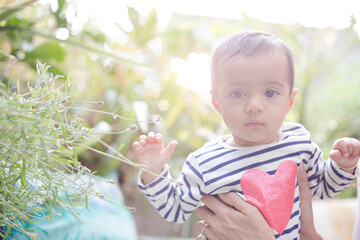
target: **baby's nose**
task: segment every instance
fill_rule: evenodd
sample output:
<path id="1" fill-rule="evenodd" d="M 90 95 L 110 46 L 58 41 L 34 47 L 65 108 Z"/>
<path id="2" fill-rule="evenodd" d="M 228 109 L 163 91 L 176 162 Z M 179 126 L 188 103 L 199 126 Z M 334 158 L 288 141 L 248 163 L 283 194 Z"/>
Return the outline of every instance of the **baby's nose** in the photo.
<path id="1" fill-rule="evenodd" d="M 249 99 L 249 100 L 246 107 L 246 110 L 248 113 L 261 112 L 264 110 L 264 105 L 263 107 L 262 99 L 263 97 L 258 96 L 254 96 L 250 98 Z"/>

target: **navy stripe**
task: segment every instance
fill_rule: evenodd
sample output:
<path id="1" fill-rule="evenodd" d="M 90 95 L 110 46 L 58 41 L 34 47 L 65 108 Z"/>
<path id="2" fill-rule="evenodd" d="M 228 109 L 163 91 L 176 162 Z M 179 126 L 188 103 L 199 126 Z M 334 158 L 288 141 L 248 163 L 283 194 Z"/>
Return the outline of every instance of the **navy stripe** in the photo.
<path id="1" fill-rule="evenodd" d="M 316 147 L 313 153 L 310 157 L 311 160 L 315 155 L 318 150 Z"/>
<path id="2" fill-rule="evenodd" d="M 311 192 L 313 192 L 312 195 L 313 197 L 316 196 L 319 188 L 318 189 L 318 185 L 311 187 L 310 188 Z M 312 190 L 315 188 L 315 191 Z"/>
<path id="3" fill-rule="evenodd" d="M 205 186 L 207 186 L 213 183 L 218 181 L 223 178 L 231 176 L 237 174 L 241 172 L 244 172 L 250 169 L 256 168 L 256 167 L 274 162 L 278 161 L 282 159 L 288 158 L 299 155 L 303 153 L 310 153 L 307 151 L 301 151 L 290 154 L 287 154 L 276 158 L 272 158 L 268 160 L 260 162 L 257 162 L 242 168 L 236 169 L 235 170 L 230 172 L 211 179 L 206 182 L 205 181 Z M 210 170 L 206 171 L 205 170 L 203 174 L 210 172 Z M 234 162 L 234 160 L 230 161 L 227 161 L 229 165 L 229 162 Z M 267 172 L 271 175 L 274 173 L 272 172 Z M 220 164 L 222 168 L 224 165 L 224 164 Z M 216 169 L 218 169 L 217 167 L 216 165 Z"/>
<path id="4" fill-rule="evenodd" d="M 147 185 L 142 186 L 144 185 L 142 185 L 138 184 L 139 189 L 143 190 L 147 190 L 145 189 L 149 188 L 153 187 L 158 184 L 165 179 L 162 177 L 166 177 L 168 172 L 167 170 L 165 173 L 154 182 L 151 183 Z"/>
<path id="5" fill-rule="evenodd" d="M 275 237 L 278 238 L 281 236 L 283 236 L 289 234 L 295 230 L 297 230 L 299 228 L 299 224 L 296 224 L 290 228 L 286 228 L 282 234 L 283 235 L 276 234 Z M 297 239 L 296 237 L 295 239 Z"/>
<path id="6" fill-rule="evenodd" d="M 197 158 L 209 153 L 212 153 L 216 151 L 224 149 L 223 147 L 219 147 L 215 149 L 210 149 L 207 151 L 201 153 L 197 155 L 194 155 L 195 158 Z M 214 144 L 215 145 L 218 143 Z"/>
<path id="7" fill-rule="evenodd" d="M 326 195 L 329 199 L 328 187 L 327 189 L 327 184 L 325 184 L 324 181 L 325 177 L 326 176 L 322 175 L 321 180 L 322 183 L 323 181 L 324 185 L 323 183 L 324 189 L 323 194 L 324 192 L 324 190 Z"/>
<path id="8" fill-rule="evenodd" d="M 168 189 L 171 185 L 170 183 L 167 185 L 162 189 L 155 193 L 155 195 L 159 195 Z"/>
<path id="9" fill-rule="evenodd" d="M 284 141 L 289 138 L 292 137 L 296 137 L 294 138 L 299 137 L 307 136 L 307 134 L 294 134 L 292 135 L 288 135 L 281 140 Z M 310 136 L 309 139 L 310 141 Z"/>
<path id="10" fill-rule="evenodd" d="M 315 181 L 313 180 L 318 180 L 320 178 L 320 174 L 319 176 L 317 171 L 316 173 L 308 177 L 308 182 Z"/>
<path id="11" fill-rule="evenodd" d="M 193 195 L 191 191 L 190 183 L 188 181 L 186 177 L 183 178 L 183 179 L 186 185 L 188 190 L 189 190 L 188 195 L 193 201 L 197 202 L 199 200 L 197 199 L 193 196 Z"/>
<path id="12" fill-rule="evenodd" d="M 171 207 L 168 211 L 167 213 L 166 211 L 166 214 L 164 216 L 165 219 L 168 219 L 168 217 L 172 210 L 175 205 L 171 205 Z"/>
<path id="13" fill-rule="evenodd" d="M 205 149 L 218 145 L 218 143 L 216 140 L 215 142 L 209 145 L 204 145 L 204 149 Z"/>
<path id="14" fill-rule="evenodd" d="M 171 188 L 167 196 L 167 199 L 168 201 L 173 194 L 174 190 L 175 189 Z M 166 207 L 167 203 L 168 202 L 165 203 L 157 208 L 158 210 L 159 211 L 160 211 Z"/>
<path id="15" fill-rule="evenodd" d="M 194 211 L 187 211 L 183 210 L 184 213 L 186 214 L 190 214 Z"/>
<path id="16" fill-rule="evenodd" d="M 328 176 L 333 182 L 335 184 L 338 186 L 347 186 L 351 183 L 350 182 L 338 184 L 329 173 Z"/>
<path id="17" fill-rule="evenodd" d="M 322 154 L 319 150 L 319 153 L 314 161 L 313 166 L 316 166 L 316 172 L 320 171 L 319 170 L 319 161 L 323 161 L 323 163 L 325 166 L 326 164 L 325 160 L 323 160 L 322 155 Z M 313 167 L 310 168 L 313 169 Z"/>
<path id="18" fill-rule="evenodd" d="M 303 165 L 307 165 L 308 161 L 306 159 L 302 159 L 302 162 L 305 164 Z M 299 164 L 298 165 L 299 167 Z M 308 171 L 307 170 L 307 172 L 308 172 Z"/>
<path id="19" fill-rule="evenodd" d="M 198 178 L 201 179 L 202 182 L 203 180 L 202 174 L 201 174 L 191 165 L 189 161 L 186 161 L 186 164 Z"/>
<path id="20" fill-rule="evenodd" d="M 205 174 L 209 172 L 214 172 L 212 171 L 218 170 L 223 167 L 234 162 L 244 159 L 257 156 L 259 155 L 283 148 L 294 145 L 310 143 L 310 141 L 300 141 L 296 142 L 293 142 L 281 144 L 264 149 L 248 154 L 237 157 L 221 163 L 208 170 L 203 172 L 203 174 Z M 309 153 L 309 151 L 302 151 L 302 153 Z M 198 165 L 202 165 L 201 163 Z M 208 159 L 207 162 L 209 161 Z"/>
<path id="21" fill-rule="evenodd" d="M 291 218 L 289 219 L 292 219 L 297 216 L 299 216 L 300 212 L 298 209 L 297 211 L 296 211 L 291 214 Z"/>
<path id="22" fill-rule="evenodd" d="M 212 160 L 217 159 L 226 155 L 233 152 L 238 151 L 234 149 L 230 150 L 229 150 L 217 155 L 207 159 L 205 161 L 201 161 L 199 164 L 199 166 L 201 166 Z"/>
<path id="23" fill-rule="evenodd" d="M 185 200 L 184 201 L 184 196 L 186 198 L 187 195 L 183 194 L 185 193 L 183 192 L 182 191 L 179 197 L 181 201 L 182 202 L 188 204 L 186 205 L 190 205 L 194 207 L 197 207 L 197 204 L 194 204 L 189 202 Z M 193 200 L 195 201 L 194 198 Z"/>
<path id="24" fill-rule="evenodd" d="M 336 175 L 340 178 L 344 180 L 351 181 L 355 180 L 355 178 L 348 178 L 344 176 L 337 171 L 333 165 L 333 161 L 329 160 L 332 162 L 330 162 L 331 168 Z"/>
<path id="25" fill-rule="evenodd" d="M 299 126 L 294 127 L 289 129 L 282 130 L 283 133 L 288 132 L 299 129 L 303 129 L 303 127 Z"/>
<path id="26" fill-rule="evenodd" d="M 158 207 L 157 210 L 159 212 L 166 207 L 167 203 L 164 203 L 164 204 Z M 154 201 L 155 203 L 158 201 Z"/>
<path id="27" fill-rule="evenodd" d="M 197 184 L 198 190 L 201 196 L 207 195 L 206 194 L 206 193 L 201 191 L 201 187 Z"/>
<path id="28" fill-rule="evenodd" d="M 213 194 L 220 189 L 226 187 L 235 186 L 240 185 L 240 179 L 238 179 L 234 181 L 225 185 L 223 185 L 210 192 L 209 191 L 209 195 L 212 195 Z"/>
<path id="29" fill-rule="evenodd" d="M 176 211 L 175 218 L 174 216 L 174 221 L 172 222 L 177 222 L 178 218 L 179 218 L 180 210 L 180 205 L 178 205 L 178 207 Z"/>

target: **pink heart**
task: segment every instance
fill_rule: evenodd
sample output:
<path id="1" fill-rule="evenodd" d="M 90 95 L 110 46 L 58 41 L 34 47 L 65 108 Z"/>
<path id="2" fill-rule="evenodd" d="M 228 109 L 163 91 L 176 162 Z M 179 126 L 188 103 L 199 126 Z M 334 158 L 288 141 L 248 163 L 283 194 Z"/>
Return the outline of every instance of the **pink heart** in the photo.
<path id="1" fill-rule="evenodd" d="M 247 201 L 258 208 L 270 226 L 281 235 L 286 227 L 290 219 L 294 202 L 295 184 L 297 169 L 297 164 L 289 160 L 288 160 L 281 163 L 273 176 L 271 176 L 267 173 L 258 169 L 252 169 L 245 172 L 242 177 L 240 184 Z"/>

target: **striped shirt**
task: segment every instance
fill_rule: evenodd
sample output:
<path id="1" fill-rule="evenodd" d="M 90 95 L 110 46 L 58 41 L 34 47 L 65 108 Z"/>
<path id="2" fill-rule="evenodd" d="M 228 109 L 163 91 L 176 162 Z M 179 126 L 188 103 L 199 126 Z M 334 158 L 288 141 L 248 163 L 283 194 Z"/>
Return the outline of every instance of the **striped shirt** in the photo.
<path id="1" fill-rule="evenodd" d="M 179 179 L 180 185 L 174 183 L 165 178 L 158 178 L 144 186 L 139 173 L 138 184 L 139 188 L 158 212 L 168 221 L 182 223 L 189 217 L 199 204 L 201 199 L 205 195 L 214 195 L 234 191 L 244 198 L 240 183 L 242 174 L 251 169 L 260 169 L 273 176 L 280 163 L 286 160 L 291 160 L 299 166 L 302 161 L 308 177 L 310 188 L 313 196 L 322 199 L 331 198 L 347 187 L 359 174 L 359 169 L 353 174 L 345 172 L 332 160 L 324 160 L 320 148 L 312 142 L 308 131 L 301 125 L 297 123 L 284 123 L 279 132 L 278 143 L 246 147 L 230 147 L 224 141 L 224 137 L 219 137 L 208 142 L 202 147 L 189 155 L 185 162 Z M 277 239 L 298 239 L 300 228 L 300 208 L 298 183 L 296 183 L 294 198 L 294 203 L 290 220 L 282 235 L 275 233 Z M 171 177 L 169 171 L 166 166 L 161 176 Z"/>

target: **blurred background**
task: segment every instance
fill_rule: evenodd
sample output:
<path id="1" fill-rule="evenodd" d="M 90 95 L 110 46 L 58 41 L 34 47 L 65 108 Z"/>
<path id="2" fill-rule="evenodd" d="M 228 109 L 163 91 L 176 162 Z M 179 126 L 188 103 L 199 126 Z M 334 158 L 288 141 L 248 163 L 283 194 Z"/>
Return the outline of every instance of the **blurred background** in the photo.
<path id="1" fill-rule="evenodd" d="M 286 120 L 300 122 L 310 130 L 313 140 L 323 149 L 326 159 L 333 143 L 336 139 L 344 136 L 360 138 L 360 22 L 360 2 L 355 0 L 335 1 L 235 1 L 228 0 L 216 1 L 135 1 L 107 0 L 97 1 L 75 0 L 0 0 L 0 82 L 5 83 L 19 79 L 24 89 L 34 78 L 37 59 L 52 65 L 51 72 L 74 79 L 79 89 L 75 97 L 84 108 L 94 108 L 92 102 L 104 101 L 101 111 L 113 112 L 127 119 L 116 118 L 112 116 L 86 111 L 76 112 L 92 127 L 121 131 L 137 123 L 138 130 L 121 134 L 105 135 L 103 140 L 129 158 L 134 159 L 130 144 L 141 135 L 150 131 L 162 132 L 167 142 L 176 139 L 179 143 L 170 165 L 173 176 L 177 177 L 187 155 L 217 135 L 228 133 L 219 116 L 212 108 L 210 100 L 209 67 L 211 53 L 219 41 L 227 34 L 248 29 L 267 31 L 283 39 L 292 48 L 295 59 L 295 86 L 300 90 L 293 109 Z M 197 220 L 195 215 L 184 225 L 167 223 L 159 217 L 138 190 L 136 184 L 138 169 L 92 152 L 82 151 L 79 156 L 83 164 L 102 175 L 106 175 L 116 169 L 119 174 L 119 181 L 127 205 L 136 207 L 137 211 L 134 215 L 138 234 L 144 238 L 153 236 L 174 237 L 196 237 L 193 226 Z M 356 198 L 356 186 L 351 186 L 337 198 Z M 94 146 L 106 152 L 103 146 Z M 127 120 L 134 119 L 145 122 Z"/>

